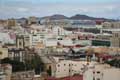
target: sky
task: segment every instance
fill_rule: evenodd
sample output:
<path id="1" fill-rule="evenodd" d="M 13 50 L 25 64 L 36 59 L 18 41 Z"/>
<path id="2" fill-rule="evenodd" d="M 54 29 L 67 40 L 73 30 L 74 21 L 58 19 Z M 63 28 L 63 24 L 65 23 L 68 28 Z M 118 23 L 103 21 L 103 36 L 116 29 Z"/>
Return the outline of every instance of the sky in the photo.
<path id="1" fill-rule="evenodd" d="M 0 19 L 15 18 L 27 17 L 32 16 L 40 17 L 53 15 L 54 14 L 62 14 L 69 17 L 70 16 L 72 16 L 76 14 L 84 14 L 89 16 L 98 17 L 112 18 L 117 19 L 119 18 L 120 20 L 120 0 L 0 0 Z"/>

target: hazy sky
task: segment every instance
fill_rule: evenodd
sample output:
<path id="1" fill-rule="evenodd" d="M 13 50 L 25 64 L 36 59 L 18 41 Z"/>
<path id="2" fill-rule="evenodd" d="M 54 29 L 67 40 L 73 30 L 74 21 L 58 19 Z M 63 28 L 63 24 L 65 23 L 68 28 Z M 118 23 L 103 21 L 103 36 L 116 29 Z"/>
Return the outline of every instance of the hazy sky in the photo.
<path id="1" fill-rule="evenodd" d="M 35 16 L 41 17 L 43 16 L 47 16 L 55 14 L 63 14 L 67 16 L 71 16 L 77 14 L 86 14 L 90 16 L 100 17 L 113 18 L 120 18 L 120 0 L 0 0 L 0 18 L 13 18 L 11 17 L 16 18 L 22 17 Z"/>

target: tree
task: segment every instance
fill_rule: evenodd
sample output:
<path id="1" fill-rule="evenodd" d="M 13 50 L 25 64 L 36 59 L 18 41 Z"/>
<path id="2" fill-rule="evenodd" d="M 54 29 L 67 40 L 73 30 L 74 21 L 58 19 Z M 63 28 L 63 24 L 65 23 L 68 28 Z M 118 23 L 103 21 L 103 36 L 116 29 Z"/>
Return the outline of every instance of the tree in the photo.
<path id="1" fill-rule="evenodd" d="M 44 70 L 44 65 L 39 55 L 35 54 L 32 58 L 31 60 L 26 60 L 25 62 L 25 66 L 26 70 L 33 70 L 34 69 L 36 74 L 38 74 L 42 71 Z"/>
<path id="2" fill-rule="evenodd" d="M 47 71 L 48 75 L 51 76 L 51 70 L 52 72 L 51 67 L 50 65 L 49 68 Z"/>
<path id="3" fill-rule="evenodd" d="M 25 66 L 23 62 L 15 61 L 17 60 L 12 60 L 8 58 L 4 58 L 6 59 L 2 59 L 1 62 L 3 64 L 8 63 L 6 64 L 11 64 L 12 66 L 12 70 L 13 72 L 24 71 L 25 67 Z"/>
<path id="4" fill-rule="evenodd" d="M 104 62 L 110 65 L 115 67 L 120 68 L 120 60 L 116 59 L 114 59 L 110 61 L 109 61 Z"/>

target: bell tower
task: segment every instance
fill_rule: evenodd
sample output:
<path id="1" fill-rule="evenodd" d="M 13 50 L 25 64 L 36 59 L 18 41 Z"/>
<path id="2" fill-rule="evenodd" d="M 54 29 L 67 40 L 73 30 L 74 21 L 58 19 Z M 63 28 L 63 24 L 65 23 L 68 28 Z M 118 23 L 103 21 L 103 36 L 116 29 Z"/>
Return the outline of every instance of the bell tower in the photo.
<path id="1" fill-rule="evenodd" d="M 16 47 L 18 48 L 22 48 L 22 50 L 25 46 L 24 37 L 23 35 L 17 35 L 16 38 Z"/>

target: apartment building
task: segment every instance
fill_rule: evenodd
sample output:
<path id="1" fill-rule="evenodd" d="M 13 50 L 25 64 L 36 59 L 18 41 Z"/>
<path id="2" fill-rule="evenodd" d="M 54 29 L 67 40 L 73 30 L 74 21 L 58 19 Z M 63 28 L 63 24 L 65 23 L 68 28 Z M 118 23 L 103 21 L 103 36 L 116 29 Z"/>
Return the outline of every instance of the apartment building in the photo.
<path id="1" fill-rule="evenodd" d="M 0 80 L 11 80 L 12 70 L 12 66 L 9 64 L 0 64 Z"/>
<path id="2" fill-rule="evenodd" d="M 119 80 L 120 78 L 119 73 L 120 75 L 120 69 L 115 68 L 110 66 L 106 64 L 96 64 L 93 68 L 89 68 L 88 71 L 87 69 L 83 75 L 83 80 L 114 80 L 112 79 L 116 80 Z"/>
<path id="3" fill-rule="evenodd" d="M 103 28 L 104 29 L 119 29 L 120 27 L 120 22 L 105 22 L 102 24 Z"/>
<path id="4" fill-rule="evenodd" d="M 38 20 L 37 17 L 33 16 L 32 16 L 28 18 L 28 25 L 34 24 L 38 24 Z"/>
<path id="5" fill-rule="evenodd" d="M 120 47 L 120 32 L 114 32 L 111 39 L 111 46 L 114 47 Z"/>
<path id="6" fill-rule="evenodd" d="M 76 60 L 66 60 L 63 58 L 58 57 L 54 57 L 55 62 L 54 65 L 54 69 L 52 71 L 52 76 L 59 78 L 62 77 L 70 76 L 78 74 L 78 75 L 82 75 L 87 68 L 88 67 L 92 67 L 98 62 L 92 61 L 91 62 Z"/>
<path id="7" fill-rule="evenodd" d="M 110 40 L 112 36 L 112 34 L 105 33 L 103 34 L 96 34 L 94 38 L 93 40 L 92 38 L 92 45 L 95 46 L 111 46 L 111 41 Z"/>
<path id="8" fill-rule="evenodd" d="M 10 29 L 15 28 L 17 25 L 17 23 L 15 19 L 8 19 L 7 22 L 7 28 Z"/>

